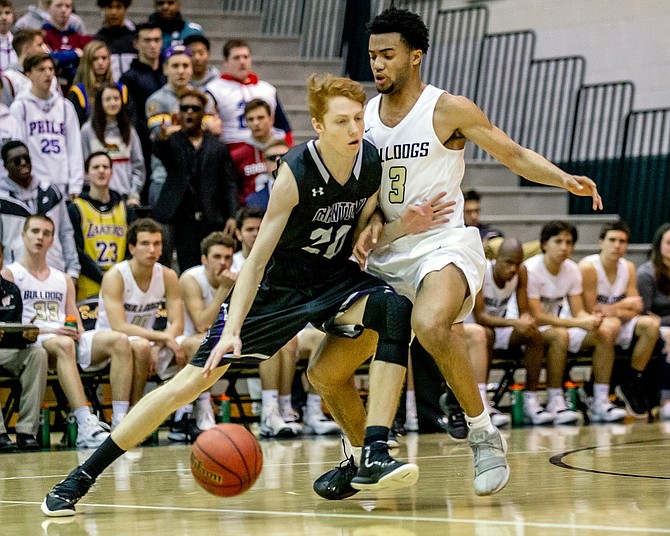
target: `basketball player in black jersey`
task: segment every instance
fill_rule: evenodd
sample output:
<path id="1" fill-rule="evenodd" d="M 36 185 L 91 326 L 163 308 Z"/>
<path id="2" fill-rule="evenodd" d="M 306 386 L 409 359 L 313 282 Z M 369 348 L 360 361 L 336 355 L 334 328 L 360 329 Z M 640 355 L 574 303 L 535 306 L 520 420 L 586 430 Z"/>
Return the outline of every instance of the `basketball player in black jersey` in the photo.
<path id="1" fill-rule="evenodd" d="M 365 437 L 349 437 L 353 445 L 363 445 L 361 466 L 352 481 L 351 495 L 358 489 L 395 489 L 413 484 L 418 477 L 418 466 L 391 459 L 386 441 L 405 376 L 410 330 L 411 303 L 394 292 L 386 283 L 360 270 L 350 259 L 355 232 L 360 230 L 375 208 L 375 195 L 380 185 L 381 163 L 376 149 L 363 139 L 363 104 L 366 96 L 360 83 L 331 76 L 310 79 L 308 92 L 313 125 L 320 138 L 301 145 L 288 152 L 280 168 L 256 242 L 238 278 L 229 307 L 224 306 L 192 362 L 170 381 L 141 400 L 93 455 L 47 494 L 41 509 L 48 516 L 69 516 L 75 514 L 75 506 L 106 467 L 156 429 L 171 412 L 196 398 L 220 378 L 231 362 L 245 359 L 263 360 L 277 352 L 309 322 L 346 337 L 362 336 L 351 344 L 369 345 L 372 336 L 377 338 L 376 357 L 371 369 L 369 408 Z M 440 194 L 425 203 L 411 208 L 402 219 L 402 232 L 411 234 L 445 222 L 451 210 Z M 365 410 L 352 382 L 344 387 L 353 394 L 348 408 L 354 422 L 365 417 Z M 347 431 L 351 427 L 345 417 L 339 424 Z M 328 495 L 328 483 L 320 493 Z"/>

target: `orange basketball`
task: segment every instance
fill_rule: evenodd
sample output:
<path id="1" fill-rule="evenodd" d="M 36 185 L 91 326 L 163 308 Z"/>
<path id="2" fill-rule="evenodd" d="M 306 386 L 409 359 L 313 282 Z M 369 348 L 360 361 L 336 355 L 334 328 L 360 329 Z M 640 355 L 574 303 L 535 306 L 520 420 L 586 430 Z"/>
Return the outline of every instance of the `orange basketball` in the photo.
<path id="1" fill-rule="evenodd" d="M 218 496 L 236 496 L 248 490 L 255 482 L 262 469 L 263 461 L 262 451 L 258 442 L 252 434 L 242 426 L 235 424 L 221 424 L 201 433 L 192 447 L 191 456 L 191 471 L 196 481 L 207 491 Z"/>

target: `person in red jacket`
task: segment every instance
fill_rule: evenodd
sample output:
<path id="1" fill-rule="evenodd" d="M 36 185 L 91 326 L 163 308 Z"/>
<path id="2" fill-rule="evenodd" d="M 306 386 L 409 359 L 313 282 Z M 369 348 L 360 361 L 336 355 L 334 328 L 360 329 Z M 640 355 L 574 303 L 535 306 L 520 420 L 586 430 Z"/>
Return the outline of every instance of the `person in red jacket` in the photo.
<path id="1" fill-rule="evenodd" d="M 67 95 L 79 65 L 79 60 L 83 54 L 83 48 L 92 40 L 91 36 L 81 34 L 68 23 L 73 7 L 73 0 L 53 0 L 48 11 L 51 20 L 43 25 L 44 35 L 44 41 L 53 52 L 52 56 L 57 64 L 57 74 L 63 95 Z"/>

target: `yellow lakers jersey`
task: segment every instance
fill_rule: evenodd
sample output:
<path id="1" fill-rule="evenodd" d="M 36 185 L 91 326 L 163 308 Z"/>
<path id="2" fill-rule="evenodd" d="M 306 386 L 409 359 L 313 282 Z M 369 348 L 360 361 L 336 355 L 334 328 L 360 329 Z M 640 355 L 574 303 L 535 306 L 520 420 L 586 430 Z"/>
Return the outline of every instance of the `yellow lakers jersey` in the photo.
<path id="1" fill-rule="evenodd" d="M 117 263 L 124 260 L 126 247 L 127 217 L 125 203 L 116 204 L 109 212 L 102 212 L 97 209 L 89 202 L 81 198 L 76 198 L 73 202 L 79 211 L 81 218 L 81 227 L 84 243 L 84 251 L 99 266 L 103 273 Z M 78 280 L 77 301 L 99 294 L 100 284 L 82 275 Z"/>

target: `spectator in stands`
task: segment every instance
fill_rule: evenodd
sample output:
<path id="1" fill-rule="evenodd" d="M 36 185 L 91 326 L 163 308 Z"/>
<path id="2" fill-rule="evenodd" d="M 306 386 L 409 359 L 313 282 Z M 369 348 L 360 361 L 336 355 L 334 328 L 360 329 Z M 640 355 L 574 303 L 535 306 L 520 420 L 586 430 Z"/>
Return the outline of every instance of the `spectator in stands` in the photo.
<path id="1" fill-rule="evenodd" d="M 229 145 L 250 141 L 251 133 L 245 122 L 243 104 L 255 98 L 262 99 L 270 105 L 274 121 L 274 126 L 286 132 L 286 141 L 293 146 L 292 132 L 289 122 L 279 101 L 276 88 L 268 82 L 259 79 L 257 75 L 251 71 L 252 67 L 251 52 L 247 41 L 235 39 L 227 41 L 223 48 L 223 73 L 220 78 L 209 83 L 206 89 L 213 99 L 213 103 L 221 120 L 223 129 L 222 140 Z"/>
<path id="2" fill-rule="evenodd" d="M 21 233 L 26 219 L 31 215 L 42 214 L 49 216 L 55 224 L 53 245 L 49 250 L 47 262 L 56 269 L 63 271 L 75 280 L 79 277 L 80 266 L 73 235 L 72 225 L 68 216 L 65 201 L 56 187 L 39 181 L 32 174 L 30 151 L 22 141 L 8 141 L 2 148 L 1 153 L 9 177 L 0 181 L 0 219 L 2 223 L 1 241 L 4 245 L 5 255 L 9 262 L 17 262 L 23 256 L 23 244 Z"/>
<path id="3" fill-rule="evenodd" d="M 133 0 L 97 0 L 97 5 L 101 8 L 103 16 L 102 28 L 92 38 L 104 42 L 110 50 L 112 75 L 114 81 L 118 81 L 123 73 L 129 69 L 133 60 L 137 57 L 137 52 L 134 46 L 135 30 L 135 24 L 126 18 L 126 13 Z"/>
<path id="4" fill-rule="evenodd" d="M 23 349 L 0 348 L 0 366 L 6 371 L 19 378 L 21 385 L 21 394 L 19 402 L 19 418 L 15 425 L 16 435 L 16 444 L 12 441 L 7 433 L 2 413 L 0 410 L 0 453 L 17 448 L 21 450 L 38 450 L 40 447 L 35 438 L 38 427 L 41 406 L 45 391 L 48 368 L 46 351 L 39 345 L 29 345 Z M 6 280 L 0 274 L 0 323 L 22 323 L 23 306 L 20 291 L 14 283 Z M 0 267 L 3 260 L 3 249 L 0 243 Z"/>
<path id="5" fill-rule="evenodd" d="M 16 118 L 10 114 L 9 108 L 4 104 L 0 102 L 0 147 L 10 140 L 17 140 L 21 138 L 21 128 Z M 2 158 L 0 158 L 0 179 L 6 178 L 7 172 L 3 163 Z M 3 85 L 2 77 L 0 80 L 0 92 L 2 91 Z"/>
<path id="6" fill-rule="evenodd" d="M 74 231 L 74 238 L 82 269 L 77 288 L 77 301 L 98 296 L 103 276 L 113 265 L 124 260 L 126 252 L 126 236 L 128 225 L 134 218 L 134 210 L 128 209 L 122 195 L 110 188 L 110 183 L 113 172 L 113 163 L 111 157 L 105 152 L 98 151 L 88 155 L 85 164 L 86 173 L 90 188 L 68 206 L 68 210 Z"/>
<path id="7" fill-rule="evenodd" d="M 167 180 L 154 207 L 154 215 L 158 221 L 174 224 L 174 241 L 181 272 L 199 264 L 201 255 L 199 245 L 200 241 L 211 232 L 224 230 L 232 236 L 235 228 L 234 216 L 237 209 L 237 193 L 230 155 L 226 146 L 214 135 L 203 130 L 202 125 L 207 99 L 204 94 L 194 89 L 184 89 L 179 99 L 179 130 L 172 133 L 166 123 L 161 123 L 154 147 L 154 153 L 167 169 Z"/>
<path id="8" fill-rule="evenodd" d="M 43 213 L 27 217 L 20 235 L 24 243 L 22 258 L 2 269 L 2 277 L 14 282 L 21 292 L 23 303 L 22 323 L 33 323 L 40 328 L 38 342 L 47 352 L 49 359 L 49 369 L 57 371 L 59 382 L 65 394 L 78 426 L 76 445 L 81 448 L 96 448 L 109 436 L 109 427 L 101 422 L 89 409 L 77 366 L 76 342 L 83 346 L 92 342 L 89 336 L 86 341 L 80 337 L 81 323 L 78 319 L 78 328 L 63 326 L 66 316 L 78 317 L 73 281 L 63 273 L 47 263 L 47 256 L 54 239 L 54 222 Z M 128 341 L 119 334 L 111 334 L 107 337 L 99 338 L 92 352 L 96 355 L 111 354 L 113 361 L 122 365 L 128 361 L 129 350 Z M 85 371 L 88 365 L 80 363 Z"/>
<path id="9" fill-rule="evenodd" d="M 540 240 L 543 253 L 526 260 L 524 264 L 528 273 L 527 293 L 529 309 L 539 326 L 546 344 L 555 344 L 555 349 L 562 345 L 562 351 L 547 355 L 547 379 L 549 399 L 546 410 L 553 416 L 555 424 L 564 424 L 578 421 L 578 413 L 567 406 L 562 389 L 568 351 L 575 353 L 584 350 L 593 350 L 592 364 L 594 384 L 593 399 L 589 406 L 591 421 L 616 422 L 626 417 L 626 411 L 613 405 L 609 399 L 610 381 L 614 359 L 614 346 L 621 324 L 618 318 L 602 316 L 598 311 L 591 314 L 584 309 L 582 278 L 577 264 L 570 259 L 577 237 L 577 231 L 571 224 L 561 221 L 551 221 L 542 228 Z M 527 383 L 524 398 L 524 413 L 539 416 L 542 410 L 535 396 L 539 372 L 539 367 L 534 376 L 529 375 L 534 371 L 527 371 Z M 561 309 L 566 298 L 569 303 L 570 318 L 565 318 Z"/>
<path id="10" fill-rule="evenodd" d="M 63 95 L 67 94 L 74 78 L 85 46 L 91 41 L 92 36 L 82 34 L 69 25 L 69 19 L 72 13 L 73 5 L 73 0 L 52 0 L 49 9 L 49 21 L 42 26 L 45 32 L 44 38 L 46 45 L 50 47 L 56 65 L 59 82 Z"/>
<path id="11" fill-rule="evenodd" d="M 27 57 L 41 53 L 48 53 L 48 48 L 44 43 L 43 34 L 43 30 L 25 29 L 16 32 L 13 38 L 13 46 L 17 56 L 17 61 L 12 64 L 0 74 L 3 81 L 3 87 L 0 101 L 9 107 L 18 94 L 30 86 L 30 80 L 24 73 L 23 63 Z M 54 77 L 52 84 L 52 91 L 56 92 L 60 90 Z"/>
<path id="12" fill-rule="evenodd" d="M 183 336 L 187 339 L 181 344 L 190 358 L 194 355 L 208 330 L 216 318 L 221 307 L 228 296 L 237 278 L 237 274 L 230 270 L 236 243 L 233 237 L 217 231 L 206 236 L 200 243 L 201 255 L 201 264 L 193 267 L 182 273 L 179 280 L 185 307 Z M 197 427 L 202 430 L 212 428 L 215 423 L 209 390 L 202 393 L 197 400 L 194 407 L 194 415 Z"/>
<path id="13" fill-rule="evenodd" d="M 176 337 L 181 338 L 184 326 L 182 297 L 176 272 L 158 262 L 162 245 L 162 228 L 156 221 L 146 218 L 135 220 L 128 229 L 127 240 L 131 259 L 122 261 L 114 266 L 104 275 L 101 288 L 99 310 L 95 329 L 112 329 L 125 333 L 129 336 L 142 338 L 152 343 L 151 356 L 146 374 L 150 376 L 156 375 L 163 380 L 171 377 L 186 364 L 185 354 Z M 174 424 L 168 438 L 177 441 L 193 441 L 200 432 L 191 416 L 192 408 L 191 403 L 177 411 Z M 155 330 L 155 324 L 159 310 L 164 300 L 167 313 L 167 328 L 163 331 Z M 138 376 L 142 372 L 136 369 Z"/>
<path id="14" fill-rule="evenodd" d="M 527 282 L 527 272 L 523 262 L 523 250 L 520 242 L 515 239 L 505 239 L 501 246 L 496 260 L 488 260 L 482 289 L 476 296 L 473 313 L 475 321 L 486 329 L 488 351 L 485 358 L 475 366 L 480 393 L 495 426 L 509 425 L 509 416 L 503 423 L 501 416 L 492 414 L 493 407 L 488 403 L 486 389 L 488 378 L 490 358 L 494 350 L 507 350 L 514 349 L 520 353 L 525 346 L 524 364 L 531 377 L 539 377 L 544 355 L 544 344 L 535 320 L 528 311 Z M 537 419 L 535 414 L 529 415 L 530 423 L 534 425 L 547 423 L 552 420 L 547 412 L 543 412 Z M 516 299 L 519 315 L 508 314 L 508 304 L 514 295 Z"/>
<path id="15" fill-rule="evenodd" d="M 203 35 L 196 34 L 188 36 L 184 41 L 184 45 L 188 47 L 192 54 L 193 68 L 193 73 L 191 81 L 191 85 L 195 88 L 203 91 L 207 84 L 213 80 L 217 79 L 221 73 L 216 67 L 209 65 L 210 51 L 210 41 Z"/>
<path id="16" fill-rule="evenodd" d="M 19 122 L 22 128 L 22 139 L 29 148 L 33 161 L 33 172 L 35 179 L 55 185 L 64 196 L 76 197 L 80 194 L 83 186 L 83 162 L 80 132 L 75 110 L 71 102 L 51 90 L 54 73 L 54 60 L 47 54 L 37 54 L 26 59 L 24 63 L 25 72 L 32 82 L 31 90 L 19 94 L 10 107 L 10 111 Z"/>
<path id="17" fill-rule="evenodd" d="M 101 41 L 92 40 L 84 49 L 84 53 L 67 98 L 74 105 L 80 125 L 84 124 L 90 115 L 95 96 L 101 85 L 112 82 L 110 55 L 108 47 Z"/>
<path id="18" fill-rule="evenodd" d="M 14 26 L 14 32 L 25 29 L 42 29 L 45 24 L 49 22 L 50 18 L 49 9 L 51 4 L 51 0 L 39 0 L 37 4 L 28 6 L 26 14 L 18 19 Z M 76 14 L 71 12 L 67 24 L 80 34 L 87 34 L 87 30 L 81 17 Z"/>
<path id="19" fill-rule="evenodd" d="M 660 330 L 664 345 L 660 379 L 660 406 L 659 415 L 662 421 L 670 421 L 670 364 L 667 357 L 670 352 L 670 223 L 664 223 L 656 231 L 652 244 L 651 259 L 638 267 L 637 278 L 638 289 L 643 301 L 643 311 L 650 316 L 658 318 L 660 322 Z"/>
<path id="20" fill-rule="evenodd" d="M 16 63 L 17 57 L 16 53 L 12 45 L 13 39 L 13 35 L 11 29 L 14 22 L 14 9 L 12 0 L 0 0 L 0 71 L 4 71 L 11 65 Z"/>
<path id="21" fill-rule="evenodd" d="M 248 197 L 261 191 L 266 190 L 264 202 L 252 204 L 266 209 L 269 195 L 269 185 L 271 178 L 264 155 L 264 150 L 267 144 L 274 140 L 282 140 L 286 137 L 284 132 L 273 127 L 273 119 L 270 105 L 262 99 L 253 99 L 246 103 L 244 110 L 245 121 L 251 133 L 251 137 L 248 142 L 244 142 L 231 146 L 230 154 L 233 161 L 237 182 L 238 191 L 241 205 L 246 205 Z M 288 151 L 288 146 L 284 153 Z"/>
<path id="22" fill-rule="evenodd" d="M 185 19 L 181 15 L 181 0 L 154 0 L 155 12 L 149 16 L 149 22 L 157 25 L 162 30 L 162 46 L 163 52 L 174 45 L 182 45 L 187 37 L 193 35 L 203 35 L 202 27 L 198 24 Z"/>
<path id="23" fill-rule="evenodd" d="M 625 259 L 630 233 L 627 223 L 619 221 L 605 225 L 600 234 L 600 253 L 587 256 L 581 260 L 579 264 L 583 281 L 583 293 L 584 305 L 587 312 L 600 314 L 604 317 L 614 317 L 620 321 L 621 327 L 616 342 L 617 347 L 624 351 L 632 350 L 630 365 L 626 371 L 623 382 L 616 389 L 617 393 L 625 402 L 630 413 L 638 417 L 645 417 L 648 408 L 645 392 L 645 381 L 643 374 L 650 360 L 659 337 L 660 320 L 657 316 L 641 315 L 644 303 L 638 292 L 636 270 L 633 263 Z"/>
<path id="24" fill-rule="evenodd" d="M 146 102 L 150 95 L 156 92 L 167 82 L 160 63 L 161 45 L 161 31 L 156 25 L 148 23 L 137 24 L 134 45 L 138 53 L 138 57 L 132 61 L 130 68 L 122 75 L 119 81 L 127 87 L 132 109 L 131 119 L 140 139 L 145 163 L 147 185 L 151 174 L 151 163 L 152 147 L 146 113 Z"/>
<path id="25" fill-rule="evenodd" d="M 91 119 L 83 127 L 81 133 L 83 154 L 86 159 L 92 153 L 102 151 L 107 153 L 113 162 L 113 171 L 110 188 L 126 199 L 129 205 L 139 205 L 141 192 L 145 182 L 145 166 L 139 137 L 131 123 L 125 107 L 123 96 L 123 89 L 118 84 L 108 83 L 102 85 L 96 95 Z"/>

